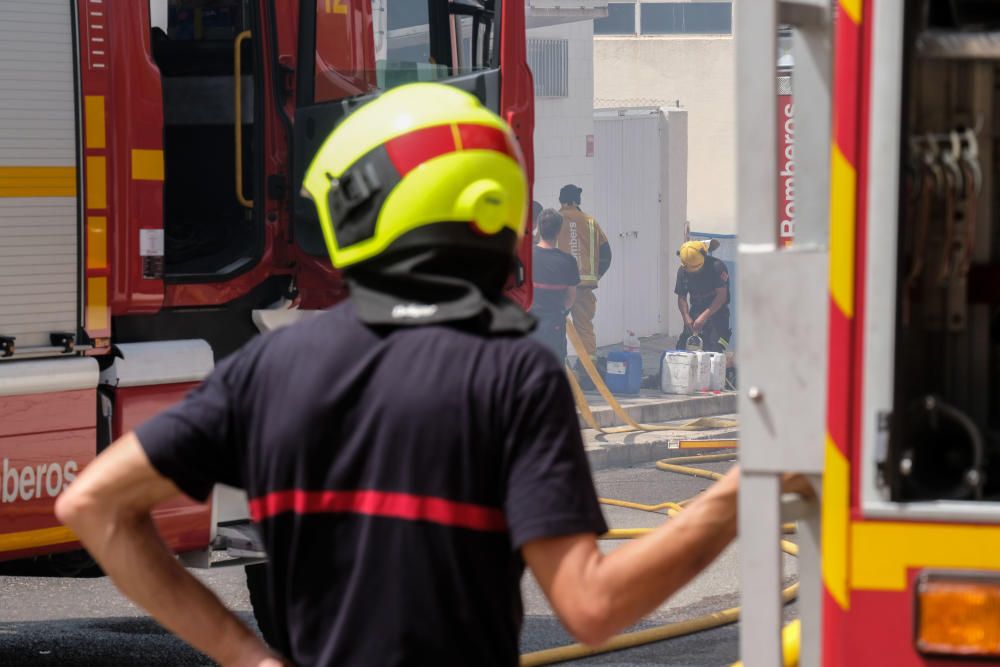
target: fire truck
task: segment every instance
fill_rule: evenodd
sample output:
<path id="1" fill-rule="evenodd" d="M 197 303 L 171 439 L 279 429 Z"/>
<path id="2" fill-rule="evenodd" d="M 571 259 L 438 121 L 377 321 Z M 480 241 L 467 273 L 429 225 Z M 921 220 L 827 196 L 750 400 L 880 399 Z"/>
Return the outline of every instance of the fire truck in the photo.
<path id="1" fill-rule="evenodd" d="M 530 166 L 534 92 L 525 56 L 524 3 L 498 0 L 6 0 L 0 4 L 0 561 L 41 557 L 69 575 L 84 565 L 75 537 L 53 517 L 54 498 L 108 443 L 179 399 L 224 356 L 258 333 L 332 304 L 344 295 L 340 280 L 329 264 L 312 205 L 299 196 L 302 175 L 315 151 L 335 124 L 382 89 L 414 81 L 443 81 L 472 93 L 512 124 Z M 220 486 L 210 503 L 171 502 L 154 513 L 163 539 L 191 565 L 208 565 L 210 549 L 228 548 L 232 555 L 258 555 L 251 534 L 243 530 L 246 500 Z M 527 306 L 530 292 L 530 234 L 522 251 L 524 270 L 510 285 L 511 295 Z"/>
<path id="2" fill-rule="evenodd" d="M 736 4 L 740 261 L 741 459 L 744 477 L 739 506 L 743 592 L 741 655 L 747 667 L 789 664 L 793 656 L 782 654 L 782 575 L 778 547 L 782 520 L 799 519 L 799 660 L 804 666 L 938 666 L 966 664 L 969 657 L 1000 666 L 1000 375 L 1000 290 L 996 155 L 1000 4 L 973 0 L 765 0 Z M 775 131 L 757 119 L 777 116 L 773 61 L 779 24 L 792 25 L 795 109 L 795 237 L 787 247 L 775 228 Z M 789 471 L 812 475 L 821 498 L 814 504 L 780 496 L 780 475 Z"/>

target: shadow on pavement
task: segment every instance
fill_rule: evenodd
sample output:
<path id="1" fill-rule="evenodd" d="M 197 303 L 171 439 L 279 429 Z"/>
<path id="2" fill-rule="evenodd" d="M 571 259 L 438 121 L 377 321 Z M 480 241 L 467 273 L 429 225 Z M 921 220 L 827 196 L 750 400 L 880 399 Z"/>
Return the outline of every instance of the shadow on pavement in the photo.
<path id="1" fill-rule="evenodd" d="M 151 619 L 142 617 L 120 617 L 95 619 L 69 619 L 54 621 L 20 622 L 0 622 L 0 665 L 27 667 L 57 665 L 61 667 L 85 667 L 124 666 L 163 667 L 209 666 L 214 664 L 210 659 L 191 648 L 164 629 Z M 250 614 L 239 614 L 243 620 L 255 628 Z"/>

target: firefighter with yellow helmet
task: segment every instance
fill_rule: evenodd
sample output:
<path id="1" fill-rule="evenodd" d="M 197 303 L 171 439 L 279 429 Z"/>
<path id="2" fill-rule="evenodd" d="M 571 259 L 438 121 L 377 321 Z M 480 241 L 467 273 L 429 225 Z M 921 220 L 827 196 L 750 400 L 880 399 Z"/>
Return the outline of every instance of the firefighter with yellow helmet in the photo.
<path id="1" fill-rule="evenodd" d="M 521 152 L 511 129 L 472 95 L 446 85 L 425 83 L 393 88 L 349 114 L 323 143 L 304 178 L 303 191 L 314 201 L 330 257 L 350 285 L 351 299 L 327 311 L 258 337 L 229 357 L 184 401 L 115 442 L 80 475 L 56 509 L 116 584 L 163 623 L 222 665 L 518 664 L 522 548 L 534 547 L 528 564 L 552 570 L 563 555 L 557 538 L 583 533 L 592 543 L 606 529 L 594 488 L 563 363 L 530 336 L 534 319 L 502 295 L 528 215 L 528 184 Z M 169 556 L 147 516 L 154 506 L 181 493 L 204 501 L 219 482 L 243 488 L 269 560 L 256 597 L 271 611 L 261 619 L 274 653 Z"/>
<path id="2" fill-rule="evenodd" d="M 718 240 L 708 242 L 690 241 L 683 243 L 678 252 L 681 262 L 676 281 L 675 292 L 678 298 L 678 307 L 685 325 L 676 345 L 678 349 L 686 349 L 689 339 L 694 334 L 702 339 L 702 348 L 707 351 L 726 352 L 731 336 L 729 307 L 730 297 L 728 269 L 723 261 L 708 254 L 718 246 Z"/>
<path id="3" fill-rule="evenodd" d="M 522 622 L 521 575 L 527 564 L 567 628 L 582 640 L 596 645 L 652 610 L 715 558 L 736 535 L 736 470 L 694 501 L 685 512 L 605 560 L 596 538 L 607 530 L 597 499 L 564 366 L 545 346 L 523 334 L 534 326 L 531 317 L 501 295 L 527 215 L 527 180 L 512 131 L 471 95 L 440 84 L 412 84 L 391 90 L 353 112 L 329 136 L 308 170 L 303 187 L 316 204 L 333 265 L 343 269 L 352 291 L 350 300 L 291 326 L 260 336 L 222 362 L 185 400 L 107 447 L 60 497 L 55 510 L 117 585 L 170 629 L 221 664 L 260 667 L 405 664 L 518 664 L 518 637 Z M 243 488 L 268 557 L 260 598 L 272 615 L 267 647 L 200 582 L 170 556 L 148 516 L 153 507 L 182 493 L 204 501 L 218 482 Z"/>

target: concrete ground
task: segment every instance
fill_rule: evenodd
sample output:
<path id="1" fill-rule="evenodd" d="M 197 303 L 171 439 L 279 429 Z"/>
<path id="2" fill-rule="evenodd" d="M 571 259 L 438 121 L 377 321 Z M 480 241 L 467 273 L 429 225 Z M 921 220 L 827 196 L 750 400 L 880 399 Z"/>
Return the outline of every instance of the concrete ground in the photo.
<path id="1" fill-rule="evenodd" d="M 696 431 L 682 430 L 678 428 L 691 424 L 693 420 L 681 420 L 676 423 L 677 430 L 668 428 L 652 432 L 634 431 L 622 433 L 603 433 L 589 429 L 582 432 L 587 453 L 594 470 L 641 465 L 674 456 L 684 456 L 697 454 L 698 450 L 679 448 L 696 445 L 697 441 L 710 440 L 738 440 L 738 426 L 726 426 Z M 737 414 L 722 414 L 715 417 L 716 423 L 736 423 Z"/>
<path id="2" fill-rule="evenodd" d="M 738 627 L 733 625 L 651 645 L 582 659 L 563 664 L 628 666 L 654 664 L 675 667 L 699 667 L 728 665 L 738 659 Z M 739 605 L 739 549 L 736 543 L 725 551 L 706 571 L 631 630 L 644 629 L 688 619 Z M 709 486 L 709 481 L 660 471 L 650 464 L 638 467 L 611 469 L 594 473 L 600 496 L 653 505 L 667 500 L 680 501 L 697 494 Z M 547 603 L 529 573 L 522 586 L 525 602 L 525 628 L 522 638 L 522 650 L 526 652 L 570 644 L 574 641 L 554 617 Z M 665 520 L 662 515 L 605 505 L 605 517 L 612 528 L 656 527 Z M 796 560 L 785 555 L 784 567 L 786 581 L 790 582 L 797 577 Z M 726 471 L 732 462 L 716 462 L 696 466 L 718 472 Z M 603 541 L 602 550 L 610 551 L 621 545 L 623 541 Z M 794 608 L 789 608 L 788 615 L 794 616 Z"/>
<path id="3" fill-rule="evenodd" d="M 593 429 L 581 414 L 580 423 L 585 444 L 593 469 L 599 469 L 636 465 L 664 458 L 684 440 L 738 439 L 737 410 L 737 395 L 735 391 L 702 392 L 692 395 L 663 394 L 659 389 L 644 388 L 638 396 L 614 396 L 622 410 L 635 422 L 644 426 L 663 426 L 656 431 L 642 430 L 620 431 L 627 423 L 597 391 L 589 391 L 584 394 L 597 427 Z M 665 349 L 673 349 L 674 338 L 666 336 L 643 339 L 641 349 L 644 359 L 644 370 L 658 374 L 659 357 Z M 600 355 L 623 346 L 619 345 L 599 349 Z M 724 421 L 712 423 L 713 418 Z"/>

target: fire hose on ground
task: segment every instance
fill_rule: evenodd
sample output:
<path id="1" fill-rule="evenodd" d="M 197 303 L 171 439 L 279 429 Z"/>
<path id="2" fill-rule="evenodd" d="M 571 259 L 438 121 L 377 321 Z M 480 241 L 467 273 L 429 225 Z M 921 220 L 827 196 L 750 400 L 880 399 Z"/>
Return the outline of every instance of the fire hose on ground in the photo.
<path id="1" fill-rule="evenodd" d="M 740 607 L 732 607 L 695 618 L 647 629 L 621 634 L 596 647 L 575 644 L 536 651 L 521 656 L 521 667 L 537 667 L 640 646 L 665 640 L 684 636 L 734 623 L 739 619 Z M 680 457 L 658 461 L 656 465 L 658 469 L 673 473 L 691 475 L 714 480 L 721 478 L 720 473 L 676 464 L 730 460 L 735 457 L 735 453 Z M 674 516 L 684 508 L 692 499 L 648 505 L 615 499 L 599 498 L 602 504 L 652 512 L 667 511 L 667 516 Z M 798 665 L 798 627 L 797 622 L 786 627 L 783 633 L 784 663 L 786 667 Z M 613 529 L 600 538 L 605 540 L 634 539 L 655 530 L 651 528 Z M 796 581 L 782 591 L 783 602 L 788 603 L 795 599 L 799 586 Z M 798 556 L 798 545 L 783 539 L 780 546 L 784 552 L 793 556 Z"/>
<path id="2" fill-rule="evenodd" d="M 535 651 L 521 656 L 521 667 L 536 667 L 621 650 L 688 635 L 734 623 L 739 619 L 740 607 L 732 607 L 695 618 L 647 629 L 620 634 L 601 645 L 594 647 L 576 644 Z M 667 424 L 643 425 L 635 422 L 621 406 L 607 387 L 588 355 L 583 350 L 582 342 L 571 322 L 567 322 L 567 334 L 578 354 L 582 365 L 599 393 L 626 426 L 607 429 L 599 426 L 573 373 L 568 373 L 575 400 L 583 418 L 589 427 L 604 433 L 617 433 L 634 431 L 689 430 L 704 430 L 699 421 L 680 426 Z M 656 467 L 663 471 L 715 480 L 721 478 L 720 473 L 679 464 L 732 460 L 736 452 L 722 454 L 678 457 L 657 461 Z M 676 516 L 693 498 L 677 502 L 667 502 L 651 505 L 601 497 L 601 504 L 657 513 L 666 510 L 667 516 Z M 784 666 L 789 667 L 798 664 L 799 644 L 799 623 L 795 621 L 784 628 L 782 635 Z M 634 539 L 655 529 L 613 529 L 600 538 L 607 540 Z M 782 591 L 783 602 L 788 603 L 796 598 L 799 584 L 795 582 Z M 793 543 L 782 539 L 780 548 L 789 555 L 798 556 L 798 547 Z M 787 524 L 783 527 L 786 532 L 794 531 L 794 524 Z"/>
<path id="3" fill-rule="evenodd" d="M 582 341 L 571 321 L 566 321 L 567 336 L 577 353 L 580 363 L 603 399 L 607 402 L 616 416 L 625 425 L 614 427 L 603 427 L 599 425 L 589 406 L 575 374 L 568 372 L 569 380 L 578 409 L 588 427 L 605 434 L 624 433 L 636 431 L 653 432 L 668 430 L 677 431 L 696 431 L 711 428 L 732 428 L 738 426 L 734 420 L 707 418 L 698 419 L 688 424 L 641 424 L 635 421 L 620 404 L 604 382 L 593 362 L 584 349 Z"/>

